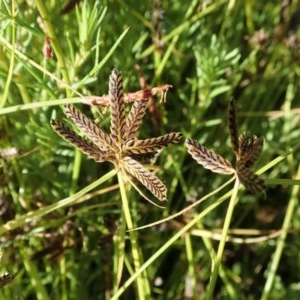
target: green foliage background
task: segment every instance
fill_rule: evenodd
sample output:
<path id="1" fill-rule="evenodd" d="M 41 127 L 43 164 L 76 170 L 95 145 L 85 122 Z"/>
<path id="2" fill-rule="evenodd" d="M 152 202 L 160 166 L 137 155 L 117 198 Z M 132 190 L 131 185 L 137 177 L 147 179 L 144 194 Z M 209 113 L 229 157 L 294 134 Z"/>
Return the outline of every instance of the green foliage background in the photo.
<path id="1" fill-rule="evenodd" d="M 300 39 L 297 18 L 299 14 L 299 1 L 290 1 L 288 5 L 271 1 L 121 1 L 81 1 L 77 8 L 62 14 L 63 5 L 58 1 L 46 1 L 45 6 L 48 21 L 53 27 L 57 38 L 50 41 L 59 45 L 62 51 L 49 60 L 43 56 L 43 43 L 49 32 L 41 17 L 40 1 L 0 1 L 0 209 L 0 245 L 3 253 L 0 268 L 18 274 L 12 283 L 0 290 L 1 299 L 109 299 L 113 277 L 111 273 L 114 254 L 113 240 L 116 235 L 121 212 L 120 197 L 115 177 L 66 207 L 54 209 L 40 218 L 29 217 L 19 220 L 28 213 L 37 211 L 37 217 L 42 208 L 56 203 L 82 189 L 113 169 L 109 163 L 98 164 L 81 155 L 54 133 L 49 123 L 51 118 L 65 118 L 58 104 L 70 102 L 80 103 L 80 99 L 55 78 L 63 80 L 84 96 L 108 94 L 108 76 L 114 66 L 123 72 L 124 86 L 127 92 L 140 90 L 140 75 L 134 65 L 139 65 L 149 86 L 170 84 L 174 87 L 168 91 L 166 103 L 155 101 L 160 123 L 151 113 L 146 116 L 139 136 L 148 137 L 180 130 L 186 137 L 195 139 L 233 162 L 227 127 L 227 105 L 231 96 L 237 100 L 239 131 L 247 131 L 264 137 L 264 150 L 254 169 L 260 171 L 268 186 L 265 199 L 254 196 L 241 188 L 232 221 L 230 235 L 240 237 L 243 241 L 231 239 L 226 246 L 221 274 L 215 290 L 215 299 L 298 299 L 300 294 L 299 221 L 299 113 Z M 228 201 L 219 204 L 153 262 L 148 269 L 154 299 L 203 299 L 210 278 L 212 256 L 218 245 L 218 239 L 211 238 L 210 232 L 221 232 Z M 228 178 L 205 170 L 190 158 L 183 143 L 164 149 L 157 160 L 158 173 L 168 188 L 168 200 L 163 210 L 148 203 L 132 188 L 128 193 L 132 203 L 132 211 L 139 227 L 167 217 L 220 187 Z M 139 245 L 146 260 L 198 214 L 219 201 L 231 188 L 227 187 L 192 210 L 174 220 L 139 231 Z M 77 104 L 80 109 L 106 127 L 110 124 L 108 109 Z M 129 249 L 124 263 L 130 270 L 125 270 L 122 282 L 131 276 Z M 134 284 L 125 291 L 121 299 L 134 299 Z M 265 237 L 255 243 L 247 243 L 247 235 Z M 18 156 L 4 156 L 4 150 L 17 148 Z M 275 256 L 278 260 L 278 267 L 273 273 L 269 270 Z M 276 238 L 267 237 L 276 230 L 280 230 Z M 65 61 L 66 69 L 57 61 L 59 57 Z M 283 250 L 278 254 L 274 254 L 280 245 Z M 268 280 L 272 280 L 272 289 L 267 287 Z M 153 39 L 159 35 L 159 43 Z"/>

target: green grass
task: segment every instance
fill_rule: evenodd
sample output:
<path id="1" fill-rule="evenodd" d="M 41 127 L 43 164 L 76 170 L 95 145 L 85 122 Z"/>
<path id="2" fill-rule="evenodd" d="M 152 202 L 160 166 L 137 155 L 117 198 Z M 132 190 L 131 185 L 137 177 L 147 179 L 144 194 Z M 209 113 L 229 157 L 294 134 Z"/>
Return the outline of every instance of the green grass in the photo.
<path id="1" fill-rule="evenodd" d="M 299 26 L 296 20 L 300 1 L 294 1 L 285 8 L 274 2 L 244 1 L 167 1 L 115 1 L 81 1 L 79 6 L 62 15 L 60 1 L 0 1 L 0 245 L 2 253 L 0 275 L 7 271 L 16 277 L 0 289 L 0 299 L 249 299 L 298 299 L 300 294 L 299 224 L 300 144 L 299 84 L 300 80 Z M 163 209 L 149 203 L 121 177 L 110 163 L 96 163 L 70 145 L 54 132 L 50 124 L 51 119 L 66 120 L 61 108 L 63 103 L 72 103 L 104 129 L 109 129 L 109 108 L 83 105 L 83 97 L 107 95 L 109 76 L 114 67 L 122 71 L 125 93 L 142 90 L 140 81 L 143 76 L 150 87 L 171 84 L 164 104 L 157 95 L 154 100 L 156 110 L 148 110 L 138 133 L 142 139 L 159 136 L 171 132 L 182 132 L 185 137 L 195 140 L 234 163 L 227 126 L 227 105 L 232 96 L 237 101 L 239 133 L 245 131 L 264 137 L 264 150 L 252 169 L 267 183 L 266 198 L 252 195 L 242 185 L 236 186 L 232 177 L 211 172 L 194 161 L 183 142 L 163 149 L 153 167 L 168 189 L 167 202 L 156 201 Z M 49 35 L 55 56 L 47 60 L 43 55 L 43 44 Z M 155 9 L 163 12 L 161 16 L 154 18 Z M 14 155 L 7 155 L 8 150 L 18 152 Z M 138 231 L 127 231 L 134 226 Z"/>

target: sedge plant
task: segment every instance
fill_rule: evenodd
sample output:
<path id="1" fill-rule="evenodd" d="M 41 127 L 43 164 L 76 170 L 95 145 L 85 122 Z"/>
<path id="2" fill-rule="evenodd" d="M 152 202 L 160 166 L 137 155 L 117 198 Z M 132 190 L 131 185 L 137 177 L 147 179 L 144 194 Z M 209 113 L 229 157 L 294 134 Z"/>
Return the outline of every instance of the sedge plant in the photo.
<path id="1" fill-rule="evenodd" d="M 126 192 L 125 183 L 130 182 L 135 188 L 134 178 L 151 192 L 155 197 L 161 201 L 167 200 L 167 189 L 163 182 L 142 164 L 148 162 L 157 155 L 158 151 L 171 144 L 178 143 L 182 136 L 178 131 L 154 138 L 144 139 L 138 139 L 137 134 L 147 107 L 147 101 L 142 100 L 134 102 L 128 116 L 126 116 L 125 107 L 122 76 L 120 72 L 114 69 L 111 74 L 109 82 L 110 118 L 110 133 L 108 134 L 72 105 L 68 104 L 64 105 L 64 112 L 66 115 L 84 135 L 86 138 L 79 135 L 59 120 L 52 120 L 51 124 L 55 131 L 70 143 L 97 162 L 101 162 L 108 161 L 113 163 L 117 174 L 122 204 L 122 212 L 120 230 L 120 235 L 116 246 L 118 250 L 118 260 L 115 265 L 115 274 L 114 291 L 117 290 L 121 279 L 124 261 L 124 257 L 125 237 L 126 229 L 131 230 L 136 226 L 135 221 L 132 217 L 129 200 Z M 134 230 L 129 232 L 132 249 L 132 257 L 135 271 L 138 271 L 143 262 L 143 256 L 137 240 L 137 234 Z M 145 271 L 142 275 L 137 278 L 137 293 L 140 299 L 150 299 L 150 287 L 148 278 Z M 142 192 L 141 194 L 148 199 Z"/>
<path id="2" fill-rule="evenodd" d="M 206 149 L 203 145 L 199 144 L 196 140 L 188 139 L 186 141 L 188 151 L 195 160 L 205 168 L 217 173 L 227 175 L 235 175 L 235 181 L 234 186 L 229 204 L 223 226 L 222 235 L 217 252 L 216 257 L 212 257 L 213 262 L 212 267 L 212 271 L 209 284 L 206 295 L 206 299 L 212 299 L 215 286 L 220 267 L 226 240 L 235 205 L 237 200 L 239 185 L 241 183 L 249 190 L 253 193 L 263 193 L 265 186 L 264 181 L 250 169 L 258 158 L 262 151 L 263 145 L 263 138 L 245 132 L 238 136 L 238 132 L 235 100 L 231 99 L 229 103 L 228 114 L 228 124 L 231 144 L 236 157 L 236 165 L 234 168 L 228 160 L 210 150 Z"/>

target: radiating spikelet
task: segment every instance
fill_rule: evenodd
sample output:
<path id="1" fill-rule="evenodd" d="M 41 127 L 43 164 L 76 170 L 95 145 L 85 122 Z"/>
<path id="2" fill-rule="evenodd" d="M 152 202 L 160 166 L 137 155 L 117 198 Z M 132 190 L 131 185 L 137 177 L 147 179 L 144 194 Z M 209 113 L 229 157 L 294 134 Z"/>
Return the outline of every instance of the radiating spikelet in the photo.
<path id="1" fill-rule="evenodd" d="M 123 84 L 122 77 L 121 73 L 114 68 L 110 76 L 109 85 L 110 109 L 111 124 L 110 127 L 110 136 L 113 141 L 117 146 L 121 146 L 123 142 L 126 130 L 126 118 L 124 102 L 123 91 Z"/>
<path id="2" fill-rule="evenodd" d="M 254 194 L 258 194 L 263 192 L 266 187 L 264 181 L 261 179 L 253 172 L 243 164 L 238 162 L 237 167 L 237 174 L 240 181 L 246 188 Z"/>
<path id="3" fill-rule="evenodd" d="M 227 175 L 235 173 L 235 171 L 230 162 L 219 155 L 207 149 L 194 140 L 188 139 L 186 141 L 187 148 L 188 146 L 188 151 L 195 160 L 205 168 L 217 173 L 223 174 Z"/>
<path id="4" fill-rule="evenodd" d="M 80 149 L 80 150 L 91 158 L 92 158 L 97 162 L 102 162 L 107 159 L 108 153 L 100 151 L 98 147 L 91 143 L 90 143 L 83 138 L 78 135 L 72 130 L 64 124 L 61 122 L 57 120 L 51 120 L 51 125 L 55 131 L 67 141 L 76 147 Z"/>
<path id="5" fill-rule="evenodd" d="M 230 138 L 233 150 L 236 156 L 240 155 L 239 154 L 239 146 L 238 131 L 237 126 L 236 111 L 235 100 L 232 98 L 229 103 L 228 110 L 228 125 L 230 134 Z"/>
<path id="6" fill-rule="evenodd" d="M 127 155 L 136 154 L 144 154 L 156 152 L 161 149 L 171 144 L 174 144 L 179 142 L 182 137 L 182 134 L 178 132 L 174 132 L 155 138 L 146 139 L 142 140 L 138 140 L 134 141 L 133 145 L 127 147 L 125 152 Z"/>
<path id="7" fill-rule="evenodd" d="M 70 104 L 65 104 L 64 107 L 64 112 L 68 118 L 70 118 L 73 122 L 94 144 L 98 146 L 100 150 L 106 151 L 110 151 L 112 148 L 112 141 L 109 135 L 106 133 L 100 128 L 91 120 L 79 110 L 74 106 Z"/>
<path id="8" fill-rule="evenodd" d="M 137 134 L 143 118 L 146 111 L 147 105 L 147 101 L 142 100 L 140 101 L 135 101 L 131 108 L 131 109 L 126 120 L 126 129 L 125 136 L 124 140 L 126 141 L 131 139 L 135 137 Z"/>
<path id="9" fill-rule="evenodd" d="M 251 135 L 247 133 L 242 133 L 239 138 L 239 143 L 240 147 L 239 152 L 239 161 L 247 167 L 251 167 L 253 165 L 260 155 L 262 151 L 263 145 L 263 139 L 254 135 Z"/>
<path id="10" fill-rule="evenodd" d="M 162 201 L 166 200 L 167 196 L 167 189 L 166 187 L 159 178 L 154 175 L 149 171 L 146 169 L 139 163 L 130 157 L 124 157 L 122 161 L 122 165 L 126 172 L 134 177 L 141 183 L 156 197 L 160 200 Z"/>

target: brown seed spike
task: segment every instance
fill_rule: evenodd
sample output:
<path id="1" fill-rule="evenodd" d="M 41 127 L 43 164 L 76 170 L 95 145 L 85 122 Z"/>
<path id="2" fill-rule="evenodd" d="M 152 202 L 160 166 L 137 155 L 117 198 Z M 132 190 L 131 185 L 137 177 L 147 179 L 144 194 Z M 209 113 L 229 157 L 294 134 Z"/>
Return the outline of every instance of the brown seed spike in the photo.
<path id="1" fill-rule="evenodd" d="M 261 179 L 253 172 L 243 164 L 238 162 L 237 167 L 237 174 L 240 181 L 246 188 L 254 194 L 258 194 L 263 192 L 266 187 L 264 181 Z"/>
<path id="2" fill-rule="evenodd" d="M 125 136 L 124 140 L 127 141 L 135 137 L 136 137 L 138 131 L 147 108 L 147 101 L 142 100 L 140 101 L 135 101 L 131 108 L 131 109 L 128 116 L 126 120 L 126 129 Z"/>
<path id="3" fill-rule="evenodd" d="M 12 281 L 14 279 L 15 275 L 12 275 L 8 272 L 4 272 L 4 273 L 0 275 L 0 288 L 4 287 L 6 285 Z"/>
<path id="4" fill-rule="evenodd" d="M 235 100 L 232 98 L 229 103 L 228 110 L 228 125 L 230 134 L 230 138 L 233 150 L 236 156 L 238 157 L 239 153 L 239 146 L 238 131 L 237 127 L 236 110 Z"/>
<path id="5" fill-rule="evenodd" d="M 182 134 L 179 132 L 174 132 L 156 138 L 152 138 L 143 140 L 139 140 L 135 141 L 133 145 L 131 147 L 127 147 L 125 152 L 129 155 L 134 154 L 143 154 L 156 152 L 161 149 L 168 146 L 168 145 L 178 143 L 182 137 Z"/>
<path id="6" fill-rule="evenodd" d="M 110 77 L 109 86 L 110 108 L 111 121 L 110 130 L 110 135 L 112 139 L 116 146 L 120 147 L 123 143 L 124 135 L 126 131 L 126 118 L 124 102 L 123 91 L 123 86 L 122 77 L 121 73 L 114 69 L 113 70 Z"/>
<path id="7" fill-rule="evenodd" d="M 79 149 L 84 153 L 95 160 L 97 162 L 102 162 L 106 160 L 106 155 L 107 157 L 108 153 L 102 152 L 95 145 L 90 143 L 78 135 L 72 130 L 61 122 L 57 120 L 51 120 L 51 125 L 57 134 L 58 134 L 65 139 L 65 140 L 73 145 Z"/>
<path id="8" fill-rule="evenodd" d="M 247 133 L 243 133 L 239 138 L 240 149 L 239 154 L 239 162 L 243 164 L 248 168 L 252 166 L 261 154 L 263 146 L 263 139 L 254 135 L 253 136 Z"/>
<path id="9" fill-rule="evenodd" d="M 68 118 L 70 118 L 77 127 L 96 145 L 98 146 L 100 150 L 106 151 L 110 151 L 112 147 L 112 141 L 109 135 L 106 133 L 100 128 L 91 120 L 87 117 L 80 111 L 72 105 L 68 104 L 67 104 L 65 105 L 64 106 L 64 112 Z"/>
<path id="10" fill-rule="evenodd" d="M 235 173 L 235 171 L 230 162 L 219 155 L 207 149 L 194 140 L 188 139 L 186 141 L 187 148 L 188 146 L 188 151 L 195 160 L 205 168 L 217 173 L 227 175 Z"/>
<path id="11" fill-rule="evenodd" d="M 134 177 L 140 182 L 156 197 L 161 201 L 165 201 L 167 196 L 167 189 L 166 187 L 159 178 L 154 175 L 135 160 L 129 157 L 124 157 L 123 160 L 123 167 L 128 173 Z"/>

